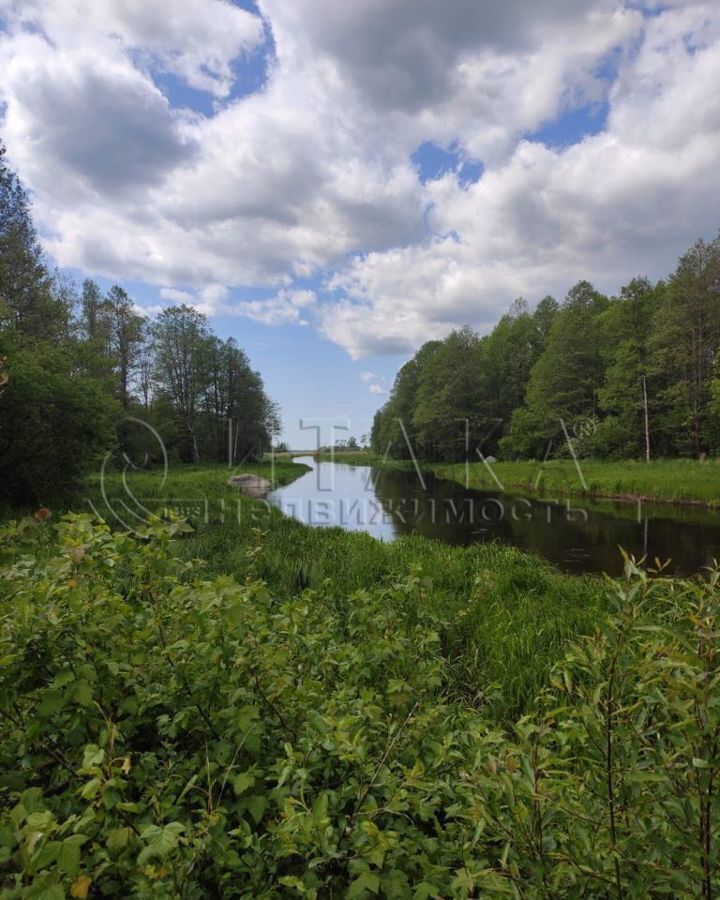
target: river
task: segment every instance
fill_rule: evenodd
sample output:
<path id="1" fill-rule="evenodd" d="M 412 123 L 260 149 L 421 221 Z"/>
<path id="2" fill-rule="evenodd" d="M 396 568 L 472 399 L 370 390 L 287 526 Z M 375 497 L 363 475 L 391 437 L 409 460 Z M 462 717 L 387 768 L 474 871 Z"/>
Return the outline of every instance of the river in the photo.
<path id="1" fill-rule="evenodd" d="M 638 557 L 671 561 L 667 571 L 676 574 L 693 574 L 720 558 L 720 511 L 667 504 L 634 504 L 548 497 L 531 499 L 510 493 L 470 490 L 457 483 L 435 478 L 432 474 L 316 461 L 311 457 L 295 457 L 295 461 L 313 468 L 291 484 L 272 491 L 266 499 L 286 514 L 315 527 L 337 526 L 367 532 L 380 540 L 392 540 L 402 534 L 415 533 L 457 545 L 497 540 L 540 555 L 564 571 L 576 573 L 603 572 L 616 576 L 623 570 L 619 546 Z"/>

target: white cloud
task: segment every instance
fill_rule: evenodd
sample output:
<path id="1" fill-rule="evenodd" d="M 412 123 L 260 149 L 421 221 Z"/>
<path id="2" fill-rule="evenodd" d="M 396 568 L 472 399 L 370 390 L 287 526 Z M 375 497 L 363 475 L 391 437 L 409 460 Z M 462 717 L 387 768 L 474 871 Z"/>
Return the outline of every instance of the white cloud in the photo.
<path id="1" fill-rule="evenodd" d="M 270 324 L 313 322 L 356 358 L 372 352 L 404 352 L 465 322 L 487 329 L 516 295 L 562 294 L 579 277 L 589 277 L 610 291 L 635 274 L 661 276 L 691 241 L 716 229 L 720 147 L 720 10 L 712 1 L 662 3 L 650 18 L 624 0 L 548 0 L 542 3 L 411 0 L 339 3 L 334 0 L 261 0 L 261 18 L 222 0 L 177 0 L 167 8 L 134 0 L 0 0 L 6 30 L 0 33 L 0 99 L 7 107 L 1 130 L 12 163 L 31 189 L 47 247 L 59 263 L 119 279 L 140 279 L 161 287 L 164 300 L 193 303 L 209 314 L 237 314 Z M 591 102 L 608 103 L 608 121 L 601 133 L 563 151 L 527 141 L 525 136 L 565 111 Z M 423 186 L 409 156 L 425 140 L 447 147 L 457 140 L 462 156 L 484 161 L 483 179 L 463 190 L 452 172 Z M 226 102 L 237 60 L 259 50 L 266 18 L 277 53 L 265 87 L 251 96 Z M 160 75 L 168 72 L 217 101 L 211 116 L 172 107 Z M 294 288 L 296 278 L 324 277 L 328 295 Z M 245 287 L 275 291 L 269 299 L 237 300 Z"/>
<path id="2" fill-rule="evenodd" d="M 169 4 L 134 0 L 0 0 L 0 12 L 7 20 L 13 30 L 33 29 L 47 36 L 49 44 L 71 54 L 101 47 L 105 52 L 119 50 L 132 54 L 143 63 L 177 75 L 194 87 L 209 91 L 220 97 L 227 95 L 234 79 L 231 64 L 238 55 L 252 51 L 263 41 L 263 25 L 260 17 L 239 8 L 226 0 L 174 0 Z"/>
<path id="3" fill-rule="evenodd" d="M 369 386 L 369 392 L 374 395 L 383 395 L 387 393 L 387 392 L 380 384 L 374 383 Z"/>
<path id="4" fill-rule="evenodd" d="M 50 50 L 42 36 L 23 34 L 14 41 L 0 42 L 0 63 L 5 63 L 1 89 L 8 102 L 3 131 L 23 173 L 39 197 L 64 206 L 79 201 L 81 206 L 103 193 L 108 199 L 127 192 L 144 195 L 148 187 L 161 181 L 171 169 L 190 158 L 195 148 L 193 137 L 181 126 L 163 94 L 122 55 L 111 52 L 105 57 L 82 49 L 73 54 Z"/>
<path id="5" fill-rule="evenodd" d="M 161 297 L 173 303 L 184 304 L 191 304 L 196 302 L 196 297 L 189 292 L 173 288 L 163 287 L 160 291 Z"/>
<path id="6" fill-rule="evenodd" d="M 263 0 L 262 5 L 274 26 L 281 64 L 291 69 L 312 56 L 327 59 L 348 95 L 372 109 L 371 134 L 377 142 L 394 144 L 395 151 L 403 154 L 426 138 L 445 144 L 458 137 L 471 155 L 494 163 L 510 150 L 512 137 L 550 120 L 565 107 L 602 97 L 608 85 L 596 72 L 599 60 L 616 47 L 627 45 L 642 29 L 642 14 L 615 0 L 551 0 L 530 4 L 525 0 L 506 0 L 502 3 L 480 3 L 475 0 L 455 0 L 440 5 L 434 0 L 369 0 L 363 3 L 339 3 L 335 0 Z"/>
<path id="7" fill-rule="evenodd" d="M 232 314 L 245 317 L 267 325 L 290 324 L 297 324 L 306 325 L 308 321 L 302 318 L 303 311 L 309 309 L 315 305 L 317 297 L 313 291 L 305 290 L 282 290 L 273 297 L 261 300 L 243 301 L 232 305 L 228 311 Z"/>
<path id="8" fill-rule="evenodd" d="M 635 275 L 648 273 L 659 278 L 673 267 L 676 256 L 701 235 L 713 235 L 720 223 L 714 198 L 720 190 L 720 97 L 714 87 L 720 82 L 720 21 L 706 5 L 666 13 L 648 22 L 644 40 L 636 55 L 625 63 L 610 95 L 611 107 L 607 130 L 564 151 L 522 141 L 507 162 L 486 172 L 481 181 L 463 192 L 451 175 L 428 186 L 434 202 L 430 219 L 437 234 L 457 235 L 359 257 L 331 278 L 332 288 L 342 291 L 347 299 L 326 311 L 321 325 L 328 336 L 342 344 L 356 358 L 372 352 L 411 350 L 427 339 L 444 335 L 450 328 L 468 321 L 486 331 L 516 295 L 538 299 L 549 291 L 561 297 L 574 282 L 586 276 L 610 292 Z"/>
<path id="9" fill-rule="evenodd" d="M 374 380 L 376 376 L 373 372 L 369 371 L 364 371 L 359 375 L 361 382 L 367 383 Z"/>

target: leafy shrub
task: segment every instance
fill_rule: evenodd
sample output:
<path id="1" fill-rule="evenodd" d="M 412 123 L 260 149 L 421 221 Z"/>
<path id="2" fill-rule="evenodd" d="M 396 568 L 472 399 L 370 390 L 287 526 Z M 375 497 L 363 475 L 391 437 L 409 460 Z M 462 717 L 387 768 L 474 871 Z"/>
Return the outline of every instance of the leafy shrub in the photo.
<path id="1" fill-rule="evenodd" d="M 391 587 L 339 597 L 327 586 L 289 598 L 273 597 L 261 581 L 197 578 L 202 564 L 182 562 L 173 546 L 188 527 L 171 516 L 133 535 L 113 533 L 104 525 L 75 514 L 54 528 L 28 519 L 2 533 L 0 681 L 0 889 L 6 898 L 119 897 L 500 897 L 710 896 L 716 889 L 718 734 L 717 573 L 700 583 L 651 579 L 628 562 L 628 580 L 617 585 L 618 611 L 592 635 L 571 648 L 533 714 L 504 734 L 452 694 L 440 645 L 444 625 L 423 608 L 421 579 L 412 573 Z"/>
<path id="2" fill-rule="evenodd" d="M 116 404 L 104 394 L 99 382 L 69 372 L 71 364 L 62 352 L 40 344 L 31 351 L 25 350 L 13 354 L 8 362 L 7 385 L 0 392 L 0 498 L 19 504 L 67 503 L 77 496 L 88 471 L 115 442 L 118 410 Z"/>

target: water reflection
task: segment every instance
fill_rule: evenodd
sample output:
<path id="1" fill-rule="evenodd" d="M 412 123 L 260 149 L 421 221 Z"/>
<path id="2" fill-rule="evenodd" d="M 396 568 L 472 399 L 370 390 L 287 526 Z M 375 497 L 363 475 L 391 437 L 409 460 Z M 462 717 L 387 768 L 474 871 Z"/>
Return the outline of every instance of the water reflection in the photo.
<path id="1" fill-rule="evenodd" d="M 422 482 L 414 472 L 316 462 L 309 456 L 296 459 L 313 468 L 294 483 L 272 492 L 267 499 L 292 517 L 314 526 L 340 526 L 347 529 L 366 531 L 378 539 L 391 540 L 400 534 L 414 533 L 460 545 L 481 541 L 499 540 L 541 555 L 568 572 L 621 572 L 620 546 L 638 556 L 672 560 L 670 571 L 685 574 L 698 571 L 720 557 L 720 513 L 702 508 L 627 504 L 550 498 L 529 499 L 497 492 L 468 490 L 458 484 L 423 473 Z"/>

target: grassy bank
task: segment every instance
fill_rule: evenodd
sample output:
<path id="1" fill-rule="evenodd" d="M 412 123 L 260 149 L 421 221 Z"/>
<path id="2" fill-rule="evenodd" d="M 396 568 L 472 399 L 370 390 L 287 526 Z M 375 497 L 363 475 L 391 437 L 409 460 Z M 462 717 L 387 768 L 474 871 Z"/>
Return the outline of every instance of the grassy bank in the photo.
<path id="1" fill-rule="evenodd" d="M 579 461 L 582 477 L 573 461 L 569 459 L 540 462 L 496 462 L 492 464 L 492 474 L 482 462 L 444 464 L 420 462 L 422 468 L 433 472 L 439 477 L 465 484 L 474 489 L 497 490 L 500 483 L 505 489 L 543 496 L 580 496 L 708 505 L 714 507 L 720 506 L 720 460 L 659 460 L 648 463 L 632 460 L 613 462 L 583 459 Z M 369 465 L 408 468 L 412 462 L 385 460 L 369 454 L 343 453 L 336 456 L 338 462 L 353 465 Z M 324 454 L 319 459 L 329 460 L 331 456 Z"/>
<path id="2" fill-rule="evenodd" d="M 525 710 L 545 682 L 549 669 L 562 653 L 569 637 L 592 630 L 607 601 L 607 592 L 599 579 L 573 578 L 561 574 L 539 559 L 498 543 L 459 548 L 411 535 L 386 544 L 363 533 L 350 533 L 339 528 L 309 528 L 258 501 L 248 499 L 226 484 L 228 471 L 224 468 L 183 467 L 171 470 L 164 484 L 159 472 L 136 473 L 130 478 L 131 491 L 148 509 L 157 510 L 168 504 L 183 510 L 195 530 L 181 544 L 180 551 L 187 560 L 202 559 L 200 570 L 206 575 L 231 575 L 241 582 L 251 577 L 263 580 L 271 590 L 288 597 L 305 589 L 336 591 L 339 595 L 408 581 L 416 585 L 425 607 L 443 621 L 442 650 L 457 685 L 472 702 L 490 706 L 493 715 L 506 721 Z M 123 499 L 127 499 L 119 474 L 106 479 L 105 490 L 114 508 L 129 522 Z M 307 469 L 285 461 L 274 468 L 278 483 L 287 483 Z M 103 500 L 98 482 L 93 483 L 90 494 L 94 506 L 103 513 Z M 242 469 L 271 477 L 269 465 L 255 465 Z"/>
<path id="3" fill-rule="evenodd" d="M 579 460 L 582 477 L 572 460 L 553 460 L 543 464 L 530 462 L 500 462 L 492 464 L 492 471 L 503 486 L 547 496 L 560 495 L 586 496 L 602 498 L 638 499 L 679 503 L 700 503 L 711 506 L 720 506 L 720 464 L 716 461 L 701 462 L 694 460 L 663 460 L 646 463 L 635 461 L 610 462 L 591 460 Z M 469 486 L 475 488 L 497 489 L 497 483 L 484 463 L 478 462 L 469 465 Z M 432 465 L 432 470 L 440 477 L 465 483 L 466 475 L 465 465 L 450 464 L 440 465 Z"/>

